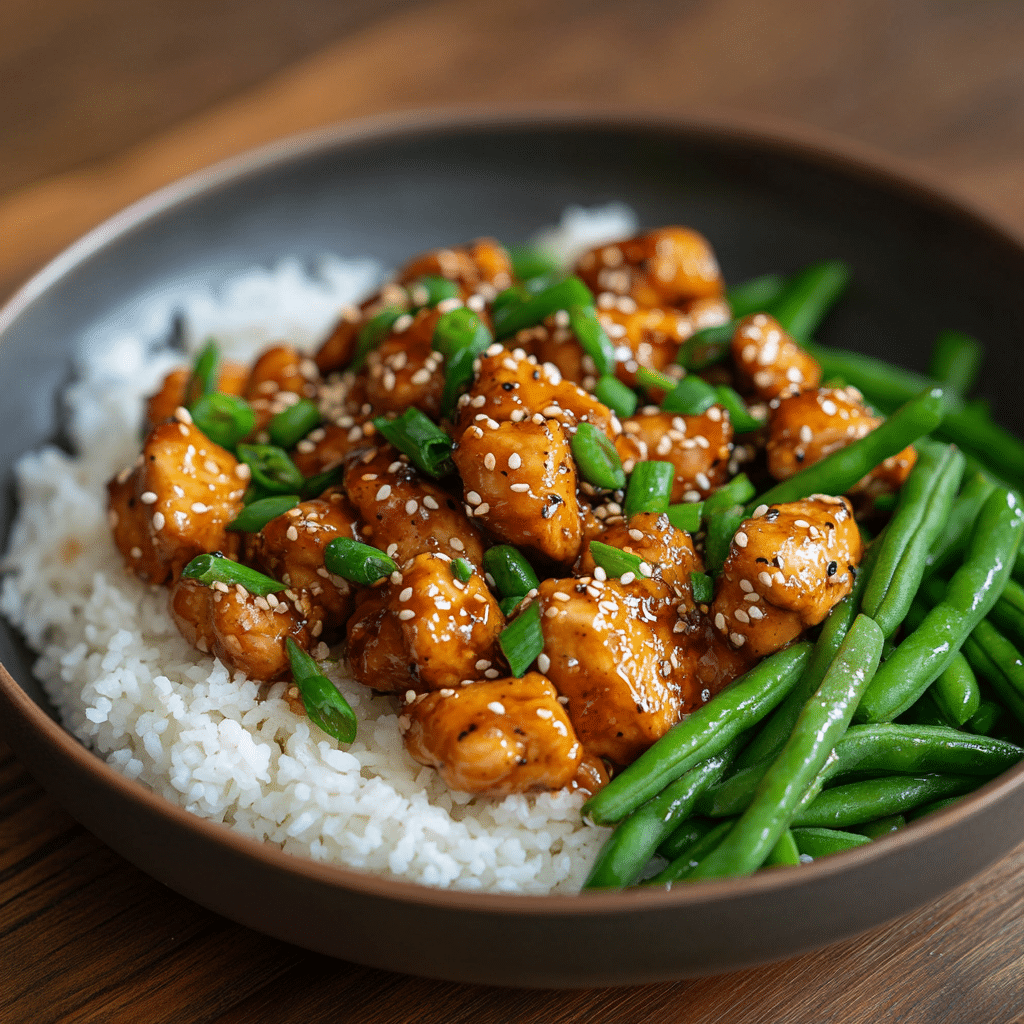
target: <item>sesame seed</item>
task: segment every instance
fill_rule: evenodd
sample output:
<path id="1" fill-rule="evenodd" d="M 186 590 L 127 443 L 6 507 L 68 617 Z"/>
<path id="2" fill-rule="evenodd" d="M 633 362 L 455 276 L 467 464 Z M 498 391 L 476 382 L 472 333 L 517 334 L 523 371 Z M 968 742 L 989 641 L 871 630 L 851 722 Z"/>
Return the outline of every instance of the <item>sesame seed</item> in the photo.
<path id="1" fill-rule="evenodd" d="M 517 493 L 524 493 L 530 491 L 530 485 L 527 483 L 518 483 L 510 485 L 510 491 Z"/>
<path id="2" fill-rule="evenodd" d="M 152 520 L 153 528 L 158 531 L 163 529 L 166 521 L 164 515 L 159 511 L 154 513 Z"/>
<path id="3" fill-rule="evenodd" d="M 636 579 L 636 575 L 632 572 L 626 572 L 620 576 L 619 581 L 622 585 L 628 585 L 632 583 Z"/>
<path id="4" fill-rule="evenodd" d="M 496 460 L 494 454 L 489 452 L 484 456 L 484 465 L 487 470 L 494 470 L 496 465 Z"/>
<path id="5" fill-rule="evenodd" d="M 653 574 L 653 570 L 650 564 L 646 562 L 641 562 L 638 568 L 640 575 L 650 578 Z"/>
<path id="6" fill-rule="evenodd" d="M 562 602 L 568 602 L 571 600 L 571 596 L 561 591 L 555 591 L 552 596 L 555 599 Z"/>
<path id="7" fill-rule="evenodd" d="M 428 495 L 423 498 L 423 505 L 430 510 L 435 510 L 439 508 L 438 502 L 432 496 Z"/>
<path id="8" fill-rule="evenodd" d="M 465 547 L 462 541 L 458 537 L 454 537 L 450 539 L 449 543 L 452 548 L 457 551 L 464 551 Z"/>
<path id="9" fill-rule="evenodd" d="M 154 504 L 158 499 L 157 493 L 150 491 L 145 491 L 140 496 L 140 501 L 144 504 Z"/>
<path id="10" fill-rule="evenodd" d="M 545 613 L 545 617 L 550 618 L 556 617 L 559 613 L 559 609 L 555 606 L 550 606 Z"/>
<path id="11" fill-rule="evenodd" d="M 739 584 L 741 589 L 745 594 L 749 594 L 753 592 L 753 587 L 749 580 L 745 579 L 741 579 Z"/>
<path id="12" fill-rule="evenodd" d="M 758 606 L 753 606 L 748 609 L 748 614 L 751 619 L 760 620 L 764 618 L 764 613 Z"/>
<path id="13" fill-rule="evenodd" d="M 286 536 L 288 540 L 293 542 L 298 540 L 298 533 L 297 529 L 295 525 L 290 525 L 286 532 Z"/>
<path id="14" fill-rule="evenodd" d="M 391 486 L 388 484 L 383 484 L 376 494 L 376 500 L 381 501 L 386 500 L 391 494 Z"/>
<path id="15" fill-rule="evenodd" d="M 482 500 L 481 496 L 476 491 L 472 490 L 466 493 L 466 501 L 472 505 L 479 505 Z"/>
<path id="16" fill-rule="evenodd" d="M 769 506 L 765 504 L 759 504 L 754 510 L 752 518 L 759 518 L 765 514 L 768 510 Z"/>
<path id="17" fill-rule="evenodd" d="M 724 630 L 726 627 L 726 621 L 725 617 L 723 613 L 720 612 L 715 615 L 715 626 L 720 630 Z"/>
<path id="18" fill-rule="evenodd" d="M 731 632 L 729 635 L 729 639 L 735 646 L 740 647 L 745 643 L 745 636 L 736 632 Z"/>
<path id="19" fill-rule="evenodd" d="M 542 653 L 538 655 L 537 662 L 538 669 L 543 673 L 546 673 L 550 667 L 550 659 L 548 655 L 542 652 Z"/>
<path id="20" fill-rule="evenodd" d="M 413 592 L 413 588 L 411 586 L 403 588 L 399 595 L 399 602 L 405 602 L 412 598 Z"/>
<path id="21" fill-rule="evenodd" d="M 758 576 L 759 581 L 766 587 L 770 587 L 774 584 L 771 575 L 766 571 L 761 571 Z"/>
<path id="22" fill-rule="evenodd" d="M 410 376 L 410 383 L 417 386 L 425 384 L 430 380 L 431 374 L 430 370 L 424 367 L 422 367 Z"/>
<path id="23" fill-rule="evenodd" d="M 404 609 L 398 613 L 398 618 L 402 621 L 406 621 L 410 620 L 415 617 L 416 612 L 411 609 Z"/>
<path id="24" fill-rule="evenodd" d="M 605 569 L 600 566 L 596 566 L 594 572 L 594 578 L 599 581 L 603 582 L 607 580 L 607 574 Z"/>
<path id="25" fill-rule="evenodd" d="M 748 543 L 748 535 L 741 531 L 735 534 L 734 541 L 737 546 L 741 548 L 746 548 Z"/>
<path id="26" fill-rule="evenodd" d="M 633 540 L 639 542 L 644 540 L 644 534 L 639 530 L 634 528 L 628 531 L 628 536 Z"/>
<path id="27" fill-rule="evenodd" d="M 740 622 L 744 624 L 749 624 L 750 619 L 748 613 L 741 608 L 734 611 L 734 617 Z"/>
<path id="28" fill-rule="evenodd" d="M 399 547 L 397 543 L 391 543 L 386 550 L 386 554 L 390 557 L 394 558 L 398 554 Z"/>
<path id="29" fill-rule="evenodd" d="M 199 514 L 208 512 L 211 507 L 201 502 L 196 501 L 191 504 L 190 508 L 192 512 Z"/>

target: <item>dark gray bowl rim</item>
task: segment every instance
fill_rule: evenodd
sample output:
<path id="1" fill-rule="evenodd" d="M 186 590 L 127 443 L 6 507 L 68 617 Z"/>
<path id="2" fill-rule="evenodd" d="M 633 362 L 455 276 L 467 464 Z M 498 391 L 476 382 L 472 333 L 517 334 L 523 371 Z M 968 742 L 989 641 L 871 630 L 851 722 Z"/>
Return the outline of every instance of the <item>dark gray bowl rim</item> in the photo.
<path id="1" fill-rule="evenodd" d="M 102 248 L 177 206 L 230 183 L 328 151 L 425 135 L 501 130 L 612 130 L 669 135 L 737 145 L 788 155 L 914 198 L 1018 249 L 1024 248 L 1024 239 L 898 161 L 818 131 L 773 123 L 769 128 L 732 116 L 682 117 L 620 109 L 612 110 L 548 105 L 538 109 L 480 108 L 420 111 L 358 120 L 295 135 L 235 156 L 169 184 L 125 208 L 81 237 L 29 279 L 0 310 L 0 344 L 7 329 L 38 297 Z M 206 840 L 265 863 L 266 867 L 322 884 L 398 901 L 455 909 L 535 915 L 582 916 L 711 904 L 737 896 L 791 890 L 808 882 L 842 875 L 850 866 L 867 864 L 922 846 L 946 828 L 974 817 L 1024 785 L 1024 762 L 954 804 L 880 840 L 802 866 L 798 871 L 765 871 L 746 878 L 706 881 L 694 886 L 545 896 L 470 892 L 429 887 L 317 862 L 244 837 L 227 826 L 195 816 L 118 772 L 54 722 L 0 664 L 0 685 L 28 726 L 56 756 L 69 760 L 102 789 L 108 787 L 186 831 L 195 830 Z"/>

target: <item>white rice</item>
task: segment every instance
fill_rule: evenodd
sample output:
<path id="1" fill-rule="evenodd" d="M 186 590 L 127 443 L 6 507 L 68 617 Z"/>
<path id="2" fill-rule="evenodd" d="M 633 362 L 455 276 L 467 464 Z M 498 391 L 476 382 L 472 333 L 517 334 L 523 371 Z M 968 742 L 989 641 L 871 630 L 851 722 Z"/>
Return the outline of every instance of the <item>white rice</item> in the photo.
<path id="1" fill-rule="evenodd" d="M 315 348 L 343 306 L 361 297 L 381 277 L 378 266 L 329 258 L 312 275 L 294 260 L 234 277 L 217 290 L 193 289 L 161 299 L 134 332 L 112 332 L 88 345 L 68 400 L 75 458 L 53 447 L 22 457 L 16 471 L 19 505 L 0 587 L 0 609 L 40 655 L 34 670 L 68 729 L 112 766 L 193 813 L 302 856 L 433 886 L 532 894 L 577 891 L 609 830 L 585 825 L 580 818 L 581 795 L 564 792 L 490 800 L 449 791 L 436 772 L 414 762 L 404 750 L 393 703 L 353 682 L 339 653 L 329 672 L 360 720 L 357 740 L 346 748 L 288 708 L 279 683 L 261 700 L 258 684 L 194 649 L 181 638 L 167 611 L 167 590 L 148 587 L 126 573 L 107 524 L 105 482 L 136 457 L 144 398 L 183 356 L 158 343 L 169 336 L 173 312 L 183 315 L 186 347 L 194 351 L 212 334 L 233 358 L 248 358 L 275 339 Z M 635 222 L 628 210 L 571 211 L 544 242 L 560 252 L 627 233 Z"/>

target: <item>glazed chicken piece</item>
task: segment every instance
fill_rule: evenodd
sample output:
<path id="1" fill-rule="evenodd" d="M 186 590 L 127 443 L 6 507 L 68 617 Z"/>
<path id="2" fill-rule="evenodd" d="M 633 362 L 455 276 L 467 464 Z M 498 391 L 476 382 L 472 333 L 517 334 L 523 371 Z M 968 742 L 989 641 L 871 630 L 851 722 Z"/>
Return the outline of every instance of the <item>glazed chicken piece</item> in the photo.
<path id="1" fill-rule="evenodd" d="M 333 422 L 314 428 L 306 437 L 300 440 L 291 454 L 292 461 L 305 477 L 311 477 L 342 465 L 350 455 L 365 453 L 377 432 L 370 418 L 362 416 L 341 415 Z"/>
<path id="2" fill-rule="evenodd" d="M 231 556 L 238 551 L 238 536 L 225 528 L 242 510 L 242 498 L 249 479 L 249 467 L 238 463 L 232 454 L 211 442 L 193 425 L 187 411 L 180 407 L 174 419 L 156 426 L 146 438 L 142 453 L 134 467 L 121 473 L 108 484 L 109 507 L 115 542 L 125 558 L 126 567 L 141 579 L 156 585 L 177 579 L 183 567 L 197 554 L 219 551 Z"/>
<path id="3" fill-rule="evenodd" d="M 436 768 L 449 787 L 458 791 L 498 796 L 560 789 L 574 782 L 585 753 L 550 681 L 540 674 L 532 671 L 521 678 L 505 678 L 421 695 L 405 706 L 400 720 L 408 753 L 419 763 Z M 591 772 L 589 782 L 597 784 Z"/>
<path id="4" fill-rule="evenodd" d="M 366 396 L 377 414 L 391 412 L 400 413 L 412 405 L 434 418 L 438 417 L 444 384 L 443 356 L 432 348 L 433 334 L 441 314 L 436 308 L 427 308 L 414 314 L 404 314 L 398 318 L 381 344 L 368 354 L 366 364 Z"/>
<path id="5" fill-rule="evenodd" d="M 728 413 L 720 406 L 714 405 L 699 416 L 685 416 L 661 411 L 655 407 L 645 409 L 622 423 L 623 432 L 616 440 L 616 447 L 627 474 L 637 462 L 651 460 L 672 462 L 676 469 L 671 495 L 672 503 L 702 501 L 729 479 L 729 463 L 732 450 L 733 429 Z"/>
<path id="6" fill-rule="evenodd" d="M 361 518 L 360 540 L 383 550 L 400 565 L 424 551 L 440 552 L 451 557 L 463 557 L 475 565 L 481 565 L 484 547 L 482 535 L 466 516 L 460 503 L 446 491 L 425 479 L 396 449 L 387 445 L 369 451 L 349 463 L 344 477 L 344 490 Z"/>
<path id="7" fill-rule="evenodd" d="M 262 431 L 273 416 L 289 407 L 301 398 L 312 399 L 316 397 L 319 371 L 316 363 L 291 346 L 279 345 L 270 348 L 262 353 L 253 366 L 242 394 L 249 402 L 256 416 L 255 432 Z"/>
<path id="8" fill-rule="evenodd" d="M 186 390 L 192 374 L 191 368 L 183 367 L 171 371 L 166 375 L 159 391 L 150 397 L 147 403 L 145 428 L 147 432 L 160 423 L 172 418 L 177 408 L 186 405 Z M 221 392 L 234 395 L 241 395 L 249 375 L 249 370 L 245 365 L 225 360 L 219 365 L 218 388 Z"/>
<path id="9" fill-rule="evenodd" d="M 489 428 L 489 421 L 518 423 L 535 416 L 557 419 L 565 427 L 572 428 L 579 422 L 589 422 L 614 440 L 621 430 L 618 419 L 609 408 L 578 386 L 563 378 L 557 367 L 549 363 L 539 364 L 534 356 L 528 356 L 523 349 L 509 350 L 494 343 L 480 359 L 480 367 L 470 391 L 459 399 L 456 421 L 456 437 L 473 424 Z"/>
<path id="10" fill-rule="evenodd" d="M 329 374 L 345 369 L 353 360 L 357 345 L 359 332 L 365 322 L 363 311 L 354 305 L 344 308 L 331 332 L 318 349 L 314 358 L 320 374 L 326 378 Z"/>
<path id="11" fill-rule="evenodd" d="M 464 298 L 474 293 L 479 293 L 489 300 L 512 284 L 513 272 L 507 251 L 495 239 L 481 238 L 465 246 L 432 250 L 414 258 L 398 274 L 396 280 L 401 283 L 412 282 L 427 276 L 439 276 L 459 283 Z"/>
<path id="12" fill-rule="evenodd" d="M 621 765 L 630 763 L 678 721 L 681 714 L 702 702 L 676 628 L 681 603 L 670 585 L 656 579 L 639 579 L 624 585 L 619 579 L 600 580 L 585 577 L 542 581 L 538 597 L 545 648 L 536 663 L 568 701 L 567 710 L 577 734 L 589 752 Z"/>
<path id="13" fill-rule="evenodd" d="M 313 634 L 322 623 L 318 613 L 305 596 L 290 590 L 280 595 L 255 596 L 239 586 L 231 587 L 220 582 L 208 587 L 194 579 L 182 578 L 170 589 L 169 610 L 183 637 L 202 652 L 213 654 L 233 669 L 241 671 L 253 680 L 268 681 L 289 675 L 290 665 L 285 641 L 289 636 L 304 650 L 308 649 Z"/>
<path id="14" fill-rule="evenodd" d="M 583 255 L 577 264 L 577 273 L 596 294 L 608 292 L 631 297 L 639 306 L 677 306 L 696 299 L 720 297 L 724 291 L 724 284 L 713 250 L 705 238 L 697 232 L 685 227 L 664 227 L 617 243 L 601 246 Z"/>
<path id="15" fill-rule="evenodd" d="M 455 577 L 451 560 L 445 555 L 426 553 L 418 555 L 388 582 L 362 594 L 355 614 L 348 622 L 349 659 L 355 679 L 375 690 L 396 692 L 437 690 L 461 685 L 468 681 L 499 677 L 497 638 L 504 626 L 504 616 L 480 575 L 474 572 L 465 584 Z"/>
<path id="16" fill-rule="evenodd" d="M 773 317 L 764 313 L 756 313 L 742 319 L 738 324 L 732 340 L 731 349 L 739 386 L 762 399 L 771 399 L 795 388 L 816 388 L 821 379 L 821 369 L 818 363 L 798 345 Z"/>
<path id="17" fill-rule="evenodd" d="M 319 621 L 311 626 L 311 635 L 317 639 L 325 628 L 331 634 L 343 629 L 354 607 L 352 588 L 347 580 L 329 574 L 324 565 L 324 552 L 330 542 L 340 536 L 358 539 L 358 514 L 342 494 L 336 490 L 326 498 L 306 501 L 266 524 L 259 532 L 249 537 L 246 546 L 247 562 L 305 597 L 310 605 L 319 608 Z"/>
<path id="18" fill-rule="evenodd" d="M 882 423 L 884 418 L 872 416 L 855 387 L 841 388 L 819 388 L 777 398 L 769 404 L 769 438 L 766 448 L 769 472 L 776 480 L 782 480 L 866 435 Z M 917 454 L 912 445 L 881 463 L 852 489 L 849 493 L 874 495 L 899 490 L 916 462 Z"/>
<path id="19" fill-rule="evenodd" d="M 862 541 L 847 499 L 817 494 L 804 500 L 758 508 L 737 530 L 718 581 L 710 611 L 716 630 L 753 663 L 793 641 L 806 629 L 821 622 L 832 608 L 851 591 L 862 552 Z"/>
<path id="20" fill-rule="evenodd" d="M 556 419 L 499 422 L 485 418 L 483 423 L 469 426 L 462 434 L 452 455 L 463 482 L 466 514 L 482 522 L 494 536 L 559 563 L 571 563 L 578 555 L 583 533 L 576 488 L 577 475 L 567 433 Z"/>

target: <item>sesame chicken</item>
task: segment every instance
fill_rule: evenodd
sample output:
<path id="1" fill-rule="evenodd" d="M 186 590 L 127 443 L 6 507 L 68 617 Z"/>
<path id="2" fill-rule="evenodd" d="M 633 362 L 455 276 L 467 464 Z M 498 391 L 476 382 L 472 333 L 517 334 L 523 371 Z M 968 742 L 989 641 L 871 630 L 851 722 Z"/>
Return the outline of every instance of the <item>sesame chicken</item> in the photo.
<path id="1" fill-rule="evenodd" d="M 577 265 L 577 273 L 595 293 L 608 292 L 629 296 L 640 306 L 679 305 L 696 299 L 717 298 L 724 293 L 724 284 L 714 252 L 705 238 L 697 232 L 685 227 L 666 227 L 639 235 L 624 241 L 598 247 L 582 256 Z"/>
<path id="2" fill-rule="evenodd" d="M 622 433 L 616 440 L 616 448 L 628 473 L 638 461 L 653 460 L 671 462 L 676 468 L 670 500 L 675 503 L 703 500 L 728 480 L 733 431 L 728 412 L 714 404 L 701 415 L 689 416 L 663 412 L 656 408 L 643 409 L 622 423 Z"/>
<path id="3" fill-rule="evenodd" d="M 172 418 L 177 408 L 186 405 L 186 391 L 193 372 L 188 368 L 176 368 L 166 375 L 159 390 L 147 400 L 145 427 L 147 431 L 168 419 Z M 231 361 L 224 361 L 219 365 L 218 382 L 218 390 L 226 394 L 241 395 L 249 375 L 249 369 L 245 365 Z"/>
<path id="4" fill-rule="evenodd" d="M 556 419 L 542 419 L 539 424 L 531 420 L 468 426 L 452 455 L 463 482 L 466 513 L 500 540 L 520 546 L 557 563 L 571 563 L 578 555 L 582 537 L 582 525 L 577 497 L 577 473 L 566 432 Z"/>
<path id="5" fill-rule="evenodd" d="M 432 348 L 433 334 L 441 314 L 434 308 L 421 310 L 414 315 L 407 313 L 397 318 L 386 338 L 367 355 L 366 396 L 376 413 L 401 412 L 412 405 L 434 418 L 438 416 L 444 383 L 443 356 Z"/>
<path id="6" fill-rule="evenodd" d="M 346 414 L 335 421 L 316 428 L 304 439 L 299 441 L 292 454 L 292 460 L 305 477 L 311 477 L 343 465 L 351 454 L 360 455 L 370 450 L 376 431 L 371 420 L 366 416 L 355 417 Z"/>
<path id="7" fill-rule="evenodd" d="M 182 578 L 171 588 L 169 600 L 170 612 L 183 637 L 200 650 L 220 658 L 224 663 L 256 680 L 269 681 L 288 675 L 289 663 L 285 640 L 290 637 L 303 648 L 308 647 L 320 620 L 318 611 L 302 596 L 290 600 L 286 595 L 256 596 L 240 587 L 230 587 L 224 584 L 208 587 L 194 579 Z"/>
<path id="8" fill-rule="evenodd" d="M 766 445 L 768 470 L 775 479 L 784 480 L 806 467 L 863 437 L 882 423 L 884 419 L 872 415 L 863 402 L 862 396 L 854 387 L 840 388 L 818 388 L 781 396 L 769 403 L 769 438 Z M 912 445 L 876 466 L 850 493 L 872 495 L 899 490 L 915 463 L 918 455 Z"/>
<path id="9" fill-rule="evenodd" d="M 813 357 L 801 349 L 774 318 L 765 313 L 756 313 L 741 319 L 730 343 L 739 385 L 762 399 L 772 399 L 795 387 L 804 388 L 816 388 L 821 378 L 821 369 Z"/>
<path id="10" fill-rule="evenodd" d="M 404 565 L 395 578 L 363 594 L 348 625 L 349 657 L 355 679 L 376 690 L 396 692 L 433 690 L 458 686 L 466 681 L 499 677 L 497 638 L 505 623 L 498 604 L 476 572 L 463 584 L 453 573 L 451 559 L 441 554 L 423 553 Z"/>
<path id="11" fill-rule="evenodd" d="M 507 251 L 494 239 L 482 238 L 465 246 L 432 250 L 414 258 L 399 273 L 395 279 L 400 283 L 413 282 L 426 276 L 438 276 L 457 282 L 462 289 L 464 298 L 475 292 L 480 292 L 492 299 L 496 293 L 512 285 L 512 267 Z"/>
<path id="12" fill-rule="evenodd" d="M 303 594 L 310 604 L 319 608 L 322 627 L 313 627 L 313 636 L 319 637 L 321 628 L 333 633 L 342 631 L 354 607 L 352 588 L 348 581 L 330 574 L 324 567 L 324 552 L 329 542 L 340 536 L 358 539 L 358 514 L 340 492 L 328 494 L 328 500 L 318 499 L 301 502 L 298 506 L 268 522 L 259 532 L 250 536 L 246 546 L 246 561 L 271 577 L 284 583 L 293 591 Z"/>
<path id="13" fill-rule="evenodd" d="M 384 551 L 400 564 L 427 550 L 465 559 L 475 565 L 482 564 L 484 541 L 479 529 L 469 521 L 460 502 L 443 489 L 425 479 L 408 460 L 388 444 L 381 448 L 369 450 L 349 463 L 344 478 L 345 493 L 358 511 L 362 524 L 359 539 Z"/>
<path id="14" fill-rule="evenodd" d="M 248 467 L 240 465 L 232 454 L 207 439 L 192 423 L 188 412 L 180 408 L 176 418 L 154 427 L 147 437 L 140 457 L 134 468 L 114 478 L 107 486 L 115 542 L 124 557 L 127 568 L 145 582 L 160 585 L 177 579 L 183 567 L 197 554 L 220 551 L 229 556 L 238 551 L 238 537 L 225 529 L 242 509 L 242 499 L 248 479 Z"/>
<path id="15" fill-rule="evenodd" d="M 262 430 L 274 416 L 302 398 L 312 399 L 316 397 L 316 386 L 319 379 L 319 371 L 316 363 L 289 345 L 276 345 L 264 351 L 253 366 L 243 392 L 256 416 L 256 432 Z"/>
<path id="16" fill-rule="evenodd" d="M 406 749 L 417 762 L 436 768 L 449 787 L 457 791 L 501 795 L 557 790 L 576 780 L 585 753 L 558 699 L 556 688 L 542 675 L 532 671 L 521 678 L 505 678 L 464 687 L 444 689 L 416 698 L 404 707 L 401 718 Z M 585 784 L 598 785 L 600 776 L 593 765 Z"/>
<path id="17" fill-rule="evenodd" d="M 758 508 L 737 530 L 717 584 L 710 612 L 716 631 L 753 662 L 789 644 L 807 628 L 819 624 L 829 612 L 852 589 L 862 551 L 862 541 L 847 498 L 817 495 L 803 500 Z"/>

